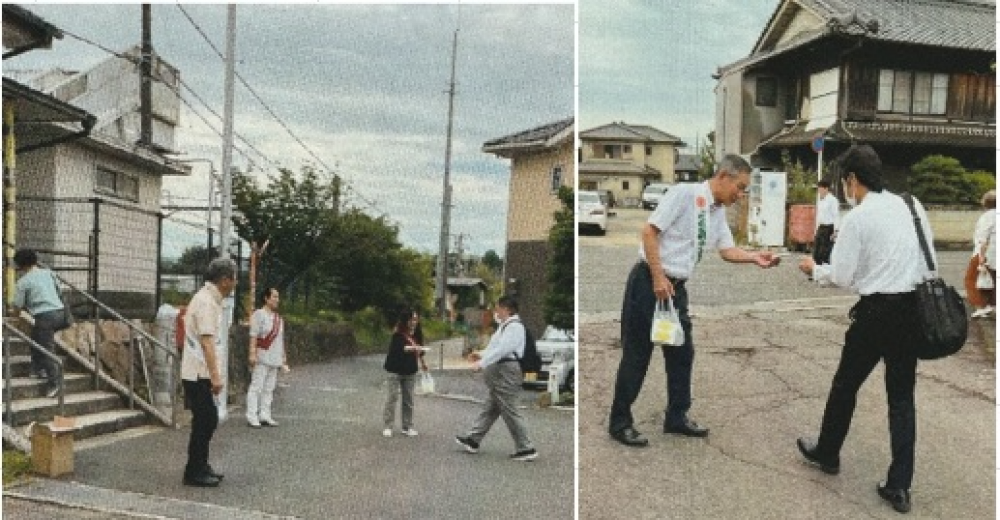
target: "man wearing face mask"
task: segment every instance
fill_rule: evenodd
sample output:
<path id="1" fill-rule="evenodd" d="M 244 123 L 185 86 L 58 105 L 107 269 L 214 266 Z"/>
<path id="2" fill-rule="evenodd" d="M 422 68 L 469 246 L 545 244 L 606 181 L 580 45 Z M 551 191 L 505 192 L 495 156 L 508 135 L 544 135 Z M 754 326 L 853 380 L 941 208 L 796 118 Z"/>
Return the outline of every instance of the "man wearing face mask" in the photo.
<path id="1" fill-rule="evenodd" d="M 688 297 L 685 285 L 706 249 L 716 249 L 726 262 L 747 263 L 767 268 L 777 265 L 781 259 L 769 252 L 752 252 L 736 247 L 726 219 L 725 206 L 732 205 L 744 195 L 750 183 L 751 166 L 739 156 L 727 155 L 720 163 L 714 176 L 706 182 L 677 184 L 663 195 L 656 209 L 642 228 L 638 262 L 634 265 L 629 275 L 623 300 L 621 327 L 622 353 L 609 420 L 609 435 L 620 443 L 633 447 L 648 446 L 648 440 L 635 429 L 631 408 L 641 389 L 654 349 L 650 334 L 657 300 L 672 299 L 685 334 L 685 343 L 680 346 L 662 346 L 668 382 L 668 397 L 663 426 L 664 433 L 704 438 L 709 432 L 688 417 L 691 400 L 691 378 L 694 356 L 691 321 L 688 315 Z"/>
<path id="2" fill-rule="evenodd" d="M 913 347 L 919 340 L 919 326 L 915 289 L 928 273 L 909 208 L 901 197 L 884 190 L 880 158 L 869 145 L 853 145 L 837 161 L 847 201 L 853 208 L 843 219 L 829 265 L 817 265 L 812 258 L 804 257 L 799 268 L 822 284 L 831 284 L 850 289 L 861 296 L 849 314 L 852 321 L 846 333 L 840 361 L 828 396 L 818 439 L 815 444 L 801 437 L 796 444 L 806 460 L 827 474 L 838 474 L 840 466 L 840 453 L 850 426 L 859 389 L 880 360 L 884 363 L 892 459 L 885 481 L 877 485 L 876 492 L 898 512 L 905 513 L 911 509 L 910 490 L 914 469 L 915 431 L 914 389 L 917 360 Z M 913 203 L 928 243 L 933 245 L 933 238 L 926 214 L 920 202 L 914 199 Z"/>
<path id="3" fill-rule="evenodd" d="M 457 436 L 455 441 L 469 453 L 477 453 L 483 439 L 497 419 L 502 417 L 515 443 L 515 453 L 509 456 L 512 460 L 529 461 L 536 459 L 538 455 L 530 439 L 522 416 L 516 405 L 516 400 L 523 381 L 519 360 L 524 354 L 526 339 L 525 329 L 519 318 L 517 302 L 511 296 L 502 296 L 498 301 L 494 318 L 498 326 L 486 349 L 469 355 L 474 370 L 484 372 L 484 381 L 489 391 L 489 396 L 474 424 L 465 436 Z"/>

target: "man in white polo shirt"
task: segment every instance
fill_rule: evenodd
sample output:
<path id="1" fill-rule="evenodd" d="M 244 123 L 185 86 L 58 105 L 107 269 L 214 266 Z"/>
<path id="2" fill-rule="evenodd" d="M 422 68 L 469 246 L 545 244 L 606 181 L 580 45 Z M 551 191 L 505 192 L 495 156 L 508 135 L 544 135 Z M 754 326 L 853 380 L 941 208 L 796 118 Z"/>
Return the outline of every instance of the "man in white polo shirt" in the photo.
<path id="1" fill-rule="evenodd" d="M 188 458 L 184 473 L 183 483 L 190 486 L 205 487 L 216 487 L 223 478 L 209 464 L 209 445 L 218 423 L 218 410 L 215 398 L 221 391 L 224 383 L 220 374 L 220 366 L 216 353 L 224 300 L 236 286 L 236 263 L 230 258 L 217 258 L 209 263 L 206 273 L 206 283 L 191 299 L 184 318 L 185 338 L 181 368 L 181 374 L 186 402 L 193 414 L 188 449 Z"/>
<path id="2" fill-rule="evenodd" d="M 609 421 L 609 434 L 616 440 L 628 446 L 638 447 L 648 445 L 648 440 L 635 429 L 631 408 L 641 389 L 655 347 L 649 338 L 656 301 L 672 298 L 685 333 L 684 345 L 662 347 L 668 380 L 668 399 L 663 432 L 703 438 L 709 431 L 688 418 L 687 413 L 691 405 L 691 374 L 694 356 L 691 321 L 688 312 L 688 297 L 685 284 L 706 249 L 717 249 L 724 260 L 735 263 L 750 263 L 766 268 L 777 265 L 780 259 L 769 252 L 752 252 L 736 247 L 726 220 L 725 206 L 731 205 L 744 195 L 750 183 L 750 165 L 737 155 L 726 155 L 711 179 L 702 183 L 678 184 L 665 193 L 641 231 L 640 259 L 630 272 L 623 300 L 621 330 L 623 349 Z"/>

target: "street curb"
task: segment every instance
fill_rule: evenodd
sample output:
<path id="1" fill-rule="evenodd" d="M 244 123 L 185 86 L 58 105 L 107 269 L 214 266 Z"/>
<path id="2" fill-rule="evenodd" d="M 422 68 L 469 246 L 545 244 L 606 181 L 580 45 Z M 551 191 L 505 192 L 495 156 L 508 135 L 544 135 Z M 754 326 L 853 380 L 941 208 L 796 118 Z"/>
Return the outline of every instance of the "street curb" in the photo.
<path id="1" fill-rule="evenodd" d="M 28 493 L 4 489 L 3 495 L 32 502 L 45 503 L 75 509 L 142 518 L 167 520 L 186 517 L 241 520 L 246 519 L 274 520 L 283 519 L 295 519 L 299 517 L 276 515 L 260 511 L 246 510 L 200 502 L 196 502 L 127 491 L 122 491 L 92 486 L 71 481 L 64 481 L 39 478 L 17 487 L 26 489 Z M 120 508 L 108 507 L 104 504 L 121 504 Z"/>

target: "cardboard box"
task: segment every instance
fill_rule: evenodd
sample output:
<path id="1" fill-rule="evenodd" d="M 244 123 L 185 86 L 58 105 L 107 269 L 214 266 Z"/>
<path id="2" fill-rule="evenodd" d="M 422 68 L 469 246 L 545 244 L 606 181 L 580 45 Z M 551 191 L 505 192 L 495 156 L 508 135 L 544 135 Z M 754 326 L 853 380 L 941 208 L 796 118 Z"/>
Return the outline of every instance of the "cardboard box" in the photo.
<path id="1" fill-rule="evenodd" d="M 51 425 L 35 424 L 31 427 L 32 465 L 33 471 L 44 476 L 55 477 L 72 473 L 74 469 L 74 433 L 76 429 L 74 419 L 57 416 Z"/>

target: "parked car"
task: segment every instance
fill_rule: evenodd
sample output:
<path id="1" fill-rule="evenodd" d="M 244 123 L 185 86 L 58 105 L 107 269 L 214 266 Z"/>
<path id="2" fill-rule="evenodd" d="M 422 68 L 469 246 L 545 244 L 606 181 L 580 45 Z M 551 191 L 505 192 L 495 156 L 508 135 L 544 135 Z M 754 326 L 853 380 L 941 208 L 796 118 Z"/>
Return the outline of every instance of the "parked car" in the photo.
<path id="1" fill-rule="evenodd" d="M 536 347 L 542 362 L 542 369 L 535 381 L 525 381 L 524 385 L 530 388 L 547 387 L 549 378 L 552 374 L 554 368 L 558 369 L 555 375 L 561 391 L 575 391 L 575 370 L 576 342 L 571 331 L 559 329 L 549 324 L 542 335 L 536 338 Z"/>
<path id="2" fill-rule="evenodd" d="M 580 228 L 590 228 L 596 230 L 599 235 L 605 235 L 608 224 L 608 215 L 607 208 L 601 201 L 598 192 L 594 191 L 581 191 L 577 193 L 577 205 L 576 220 Z"/>
<path id="3" fill-rule="evenodd" d="M 655 209 L 658 204 L 660 199 L 669 189 L 673 185 L 665 183 L 652 183 L 647 186 L 644 189 L 641 196 L 641 203 L 643 208 L 652 210 Z"/>

